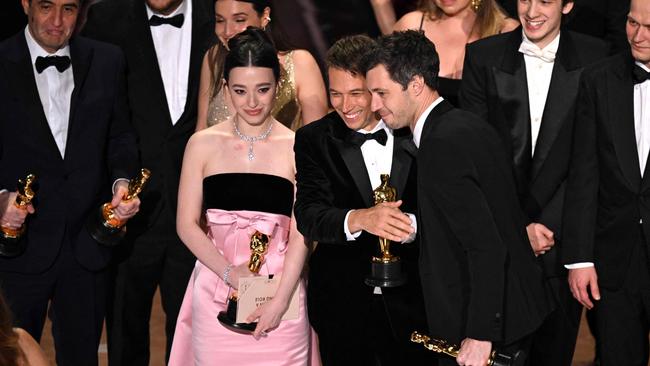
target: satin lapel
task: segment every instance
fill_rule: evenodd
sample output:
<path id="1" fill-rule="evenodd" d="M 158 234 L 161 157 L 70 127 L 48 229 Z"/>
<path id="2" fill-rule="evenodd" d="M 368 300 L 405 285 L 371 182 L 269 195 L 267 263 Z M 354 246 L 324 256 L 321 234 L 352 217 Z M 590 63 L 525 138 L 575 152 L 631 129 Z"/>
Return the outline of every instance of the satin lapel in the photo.
<path id="1" fill-rule="evenodd" d="M 408 131 L 402 129 L 394 131 L 393 158 L 391 168 L 390 180 L 389 185 L 397 189 L 397 196 L 402 198 L 408 178 L 413 158 L 411 154 L 407 152 L 404 146 L 412 137 Z"/>
<path id="2" fill-rule="evenodd" d="M 346 133 L 350 133 L 349 129 L 345 128 L 345 130 L 339 126 L 333 126 L 329 136 L 335 146 L 339 152 L 363 200 L 367 207 L 371 207 L 375 204 L 372 199 L 372 188 L 361 150 L 359 147 L 346 141 Z"/>
<path id="3" fill-rule="evenodd" d="M 11 62 L 7 64 L 9 69 L 7 74 L 8 80 L 13 89 L 16 93 L 16 102 L 25 104 L 22 106 L 27 114 L 25 123 L 29 123 L 32 127 L 34 141 L 41 141 L 51 152 L 51 156 L 56 156 L 62 160 L 61 156 L 50 128 L 41 103 L 33 71 L 31 60 L 26 41 L 24 36 L 17 36 L 16 54 L 7 57 Z"/>
<path id="4" fill-rule="evenodd" d="M 136 72 L 144 77 L 148 90 L 151 95 L 137 97 L 151 99 L 156 108 L 150 112 L 157 115 L 161 121 L 159 126 L 167 128 L 172 128 L 171 118 L 160 70 L 158 63 L 149 25 L 144 1 L 139 0 L 132 2 L 133 6 L 131 14 L 132 19 L 130 28 L 128 34 L 133 40 L 130 51 L 136 56 L 135 60 L 129 63 L 129 67 L 136 70 L 128 71 L 131 73 Z"/>
<path id="5" fill-rule="evenodd" d="M 210 12 L 202 6 L 204 2 L 198 1 L 193 1 L 192 24 L 192 44 L 190 58 L 190 66 L 188 74 L 188 88 L 186 102 L 183 113 L 176 125 L 180 125 L 186 121 L 186 115 L 189 111 L 194 110 L 198 99 L 198 93 L 201 67 L 204 55 L 210 45 L 211 38 L 207 35 L 215 34 L 213 32 L 214 27 L 211 19 Z"/>
<path id="6" fill-rule="evenodd" d="M 73 40 L 70 45 L 71 59 L 71 63 L 73 71 L 74 86 L 71 99 L 69 118 L 67 134 L 66 153 L 65 155 L 68 156 L 67 151 L 70 146 L 71 137 L 73 134 L 76 123 L 76 110 L 82 98 L 86 77 L 92 61 L 93 53 L 92 49 L 81 47 L 77 42 Z"/>
<path id="7" fill-rule="evenodd" d="M 582 68 L 567 67 L 567 62 L 562 61 L 570 58 L 575 60 L 578 56 L 573 54 L 574 50 L 569 50 L 562 45 L 570 45 L 570 42 L 564 42 L 569 35 L 563 33 L 557 59 L 554 65 L 540 128 L 533 158 L 531 170 L 531 182 L 535 179 L 548 155 L 553 144 L 576 100 L 581 72 Z"/>
<path id="8" fill-rule="evenodd" d="M 640 187 L 641 179 L 634 124 L 634 118 L 633 83 L 631 77 L 631 66 L 622 64 L 620 69 L 615 72 L 611 72 L 607 74 L 607 88 L 599 92 L 605 93 L 606 97 L 602 100 L 607 100 L 607 115 L 610 126 L 612 132 L 614 145 L 617 157 L 623 173 L 633 192 L 637 192 Z"/>
<path id="9" fill-rule="evenodd" d="M 500 122 L 506 125 L 510 132 L 512 152 L 514 163 L 517 169 L 521 171 L 524 175 L 528 175 L 528 170 L 531 153 L 530 116 L 526 72 L 523 57 L 516 49 L 511 49 L 505 57 L 500 69 L 496 68 L 492 69 L 497 91 L 502 108 L 504 120 Z"/>

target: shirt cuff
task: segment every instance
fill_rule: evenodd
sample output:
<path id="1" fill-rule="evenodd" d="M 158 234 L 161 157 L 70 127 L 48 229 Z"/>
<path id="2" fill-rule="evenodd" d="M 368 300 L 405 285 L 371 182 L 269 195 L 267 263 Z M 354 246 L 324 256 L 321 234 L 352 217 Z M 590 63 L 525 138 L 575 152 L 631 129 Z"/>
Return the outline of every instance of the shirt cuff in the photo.
<path id="1" fill-rule="evenodd" d="M 9 191 L 6 189 L 0 189 L 0 194 L 4 194 L 5 193 Z"/>
<path id="2" fill-rule="evenodd" d="M 594 263 L 592 262 L 578 262 L 580 263 L 576 263 L 568 264 L 564 265 L 566 269 L 574 269 L 585 268 L 594 267 Z"/>
<path id="3" fill-rule="evenodd" d="M 121 181 L 123 181 L 127 182 L 127 185 L 130 181 L 131 180 L 124 178 L 119 178 L 115 180 L 112 186 L 112 193 L 115 194 L 116 188 L 116 184 Z"/>
<path id="4" fill-rule="evenodd" d="M 347 212 L 347 213 L 344 220 L 344 230 L 346 237 L 347 241 L 355 241 L 361 234 L 362 230 L 356 231 L 358 232 L 352 233 L 350 232 L 348 224 L 348 220 L 350 213 L 355 210 L 351 210 Z"/>
<path id="5" fill-rule="evenodd" d="M 414 231 L 401 243 L 410 243 L 414 241 L 417 235 L 417 222 L 416 217 L 414 214 L 408 213 L 404 213 L 410 218 L 411 222 L 411 226 Z"/>

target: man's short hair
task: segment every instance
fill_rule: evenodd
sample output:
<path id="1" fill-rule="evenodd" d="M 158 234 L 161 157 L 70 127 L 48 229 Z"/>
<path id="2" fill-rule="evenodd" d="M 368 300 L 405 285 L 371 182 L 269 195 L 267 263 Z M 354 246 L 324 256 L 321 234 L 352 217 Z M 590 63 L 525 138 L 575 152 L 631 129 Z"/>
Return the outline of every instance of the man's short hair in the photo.
<path id="1" fill-rule="evenodd" d="M 361 67 L 361 61 L 366 54 L 376 46 L 376 42 L 371 38 L 365 35 L 354 35 L 342 38 L 335 42 L 328 51 L 326 57 L 326 63 L 328 68 L 331 67 L 347 71 L 354 75 L 363 75 L 365 74 Z"/>
<path id="2" fill-rule="evenodd" d="M 362 62 L 362 70 L 365 74 L 371 69 L 381 64 L 386 68 L 392 80 L 400 84 L 406 90 L 410 81 L 416 76 L 422 76 L 426 85 L 432 89 L 437 90 L 439 66 L 439 58 L 434 45 L 421 31 L 407 30 L 380 37 L 377 41 L 377 46 L 367 53 Z"/>

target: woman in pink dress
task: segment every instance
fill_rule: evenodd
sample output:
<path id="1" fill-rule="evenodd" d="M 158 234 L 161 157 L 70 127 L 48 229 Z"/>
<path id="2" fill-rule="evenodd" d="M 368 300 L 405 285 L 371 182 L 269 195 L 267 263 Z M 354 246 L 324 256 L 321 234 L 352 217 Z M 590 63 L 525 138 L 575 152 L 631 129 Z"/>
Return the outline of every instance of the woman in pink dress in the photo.
<path id="1" fill-rule="evenodd" d="M 229 41 L 230 51 L 225 62 L 224 73 L 226 96 L 232 100 L 236 112 L 230 119 L 194 134 L 186 146 L 180 183 L 177 220 L 178 234 L 198 259 L 187 289 L 177 324 L 169 365 L 308 365 L 310 354 L 310 330 L 305 307 L 305 290 L 301 275 L 308 249 L 298 231 L 292 214 L 295 171 L 293 149 L 294 133 L 270 116 L 280 70 L 277 53 L 264 33 L 260 29 L 250 28 Z M 219 312 L 226 310 L 229 294 L 238 288 L 239 278 L 255 275 L 247 269 L 251 251 L 249 247 L 251 235 L 257 231 L 269 236 L 269 245 L 259 274 L 281 276 L 278 289 L 273 299 L 259 307 L 246 320 L 259 322 L 253 334 L 240 334 L 225 328 L 217 319 Z M 294 291 L 298 291 L 299 309 L 297 320 L 280 320 L 288 308 Z M 204 213 L 207 227 L 207 235 L 200 221 Z"/>

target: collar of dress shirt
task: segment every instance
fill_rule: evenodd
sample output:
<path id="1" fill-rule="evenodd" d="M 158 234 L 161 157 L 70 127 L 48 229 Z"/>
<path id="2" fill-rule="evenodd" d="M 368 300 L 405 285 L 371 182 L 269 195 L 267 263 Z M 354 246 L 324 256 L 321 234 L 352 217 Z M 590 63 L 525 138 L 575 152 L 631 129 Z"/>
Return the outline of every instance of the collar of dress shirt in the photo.
<path id="1" fill-rule="evenodd" d="M 557 36 L 545 47 L 539 50 L 544 51 L 550 51 L 556 54 L 559 47 L 559 44 L 560 36 L 562 32 L 559 32 Z M 539 47 L 527 38 L 524 31 L 522 29 L 522 42 L 528 43 L 533 47 L 537 47 L 535 48 L 539 49 Z"/>
<path id="2" fill-rule="evenodd" d="M 153 11 L 145 1 L 145 3 L 147 14 L 147 19 L 151 19 L 152 15 L 156 15 L 163 18 L 167 18 L 172 17 L 178 14 L 182 14 L 186 13 L 187 9 L 187 1 L 184 0 L 173 12 L 167 15 L 160 14 Z"/>
<path id="3" fill-rule="evenodd" d="M 636 66 L 637 65 L 646 71 L 646 72 L 650 72 L 650 68 L 649 68 L 644 64 L 639 61 L 635 61 Z"/>
<path id="4" fill-rule="evenodd" d="M 386 126 L 384 122 L 380 119 L 373 129 L 369 131 L 367 130 L 361 129 L 356 132 L 358 132 L 364 134 L 373 133 L 380 130 L 381 129 L 386 129 L 387 133 L 388 133 L 392 134 L 392 130 Z"/>
<path id="5" fill-rule="evenodd" d="M 444 100 L 443 97 L 438 97 L 419 117 L 414 127 L 413 132 L 413 141 L 417 148 L 419 148 L 420 144 L 421 135 L 423 130 L 425 120 L 433 109 Z"/>
<path id="6" fill-rule="evenodd" d="M 25 36 L 31 59 L 33 68 L 38 56 L 44 57 L 56 55 L 59 56 L 66 56 L 70 57 L 70 49 L 68 44 L 58 50 L 54 53 L 50 54 L 40 46 L 32 36 L 29 30 L 28 26 L 25 27 Z"/>

